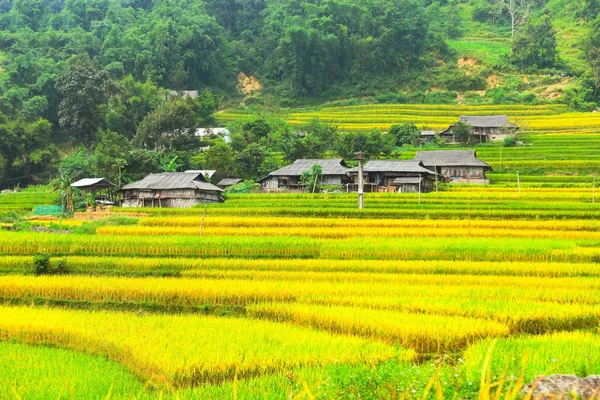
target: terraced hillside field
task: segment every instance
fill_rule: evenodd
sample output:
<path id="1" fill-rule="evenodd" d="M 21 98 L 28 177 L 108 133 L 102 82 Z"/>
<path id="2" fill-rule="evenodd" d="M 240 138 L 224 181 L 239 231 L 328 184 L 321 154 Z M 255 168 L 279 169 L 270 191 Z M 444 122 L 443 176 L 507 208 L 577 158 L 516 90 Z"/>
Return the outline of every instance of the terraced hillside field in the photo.
<path id="1" fill-rule="evenodd" d="M 189 209 L 114 209 L 109 222 L 43 221 L 35 223 L 48 229 L 0 232 L 0 398 L 42 398 L 59 393 L 65 398 L 401 398 L 446 397 L 475 398 L 513 398 L 521 385 L 544 373 L 600 374 L 600 267 L 600 205 L 594 202 L 593 188 L 544 188 L 524 186 L 519 194 L 513 187 L 461 188 L 421 195 L 367 194 L 365 210 L 358 211 L 354 194 L 309 195 L 297 194 L 229 196 L 227 203 Z M 51 274 L 34 275 L 34 254 L 48 254 Z M 31 365 L 49 365 L 58 364 L 44 373 Z M 89 374 L 104 369 L 107 374 Z"/>
<path id="2" fill-rule="evenodd" d="M 504 114 L 509 116 L 512 121 L 521 127 L 523 131 L 576 133 L 589 132 L 597 132 L 600 128 L 600 115 L 596 113 L 574 112 L 563 105 L 556 104 L 532 106 L 528 105 L 494 105 L 472 106 L 409 104 L 377 104 L 367 105 L 332 107 L 324 107 L 316 109 L 291 109 L 281 115 L 292 125 L 301 125 L 316 117 L 322 122 L 338 126 L 341 131 L 376 129 L 387 130 L 392 124 L 409 123 L 414 123 L 421 128 L 428 128 L 438 130 L 442 130 L 458 120 L 459 115 L 489 115 Z M 225 123 L 250 118 L 251 114 L 242 110 L 238 111 L 232 110 L 218 113 L 217 118 L 221 123 Z"/>

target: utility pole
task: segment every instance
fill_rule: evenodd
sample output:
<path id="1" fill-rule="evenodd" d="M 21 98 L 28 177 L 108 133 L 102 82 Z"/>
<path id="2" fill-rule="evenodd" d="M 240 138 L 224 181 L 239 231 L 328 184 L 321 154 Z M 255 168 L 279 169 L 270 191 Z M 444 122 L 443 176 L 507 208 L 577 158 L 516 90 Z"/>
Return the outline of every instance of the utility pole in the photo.
<path id="1" fill-rule="evenodd" d="M 596 174 L 594 174 L 593 185 L 593 203 L 595 203 L 595 197 L 596 181 Z"/>
<path id="2" fill-rule="evenodd" d="M 355 153 L 358 163 L 358 209 L 364 209 L 364 178 L 363 174 L 364 168 L 363 169 L 364 155 L 363 151 Z"/>

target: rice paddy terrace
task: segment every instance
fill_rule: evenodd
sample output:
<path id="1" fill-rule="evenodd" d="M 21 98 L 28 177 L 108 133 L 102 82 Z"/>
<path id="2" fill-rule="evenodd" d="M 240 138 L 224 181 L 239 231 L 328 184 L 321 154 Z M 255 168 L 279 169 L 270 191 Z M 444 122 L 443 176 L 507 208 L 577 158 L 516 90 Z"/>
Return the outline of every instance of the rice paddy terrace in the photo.
<path id="1" fill-rule="evenodd" d="M 316 109 L 292 110 L 281 114 L 288 122 L 296 126 L 304 124 L 313 118 L 338 126 L 341 131 L 376 129 L 386 130 L 393 124 L 414 123 L 421 128 L 442 130 L 458 120 L 460 115 L 484 115 L 505 114 L 521 128 L 518 138 L 520 145 L 515 147 L 503 147 L 502 143 L 479 145 L 471 148 L 476 149 L 478 157 L 493 166 L 495 172 L 489 175 L 493 183 L 508 186 L 516 186 L 517 180 L 516 173 L 520 172 L 522 182 L 531 186 L 546 187 L 592 186 L 595 174 L 600 166 L 600 113 L 572 112 L 564 105 L 550 105 L 528 106 L 523 105 L 461 106 L 433 105 L 363 105 L 359 106 L 333 107 Z M 217 115 L 222 123 L 250 118 L 251 114 L 241 111 L 226 111 Z M 411 159 L 419 148 L 412 148 L 400 154 L 400 159 Z"/>
<path id="2" fill-rule="evenodd" d="M 483 397 L 485 393 L 504 398 L 516 387 L 544 373 L 599 373 L 600 357 L 600 267 L 600 211 L 592 187 L 546 188 L 523 186 L 520 193 L 512 187 L 457 187 L 421 196 L 414 195 L 368 194 L 364 211 L 357 210 L 352 194 L 310 195 L 294 194 L 229 196 L 227 203 L 189 209 L 115 209 L 108 221 L 88 222 L 68 220 L 31 222 L 50 229 L 46 231 L 0 231 L 0 397 L 42 398 L 60 392 L 64 398 L 273 398 L 424 397 Z M 51 267 L 67 265 L 60 275 L 33 275 L 33 254 L 49 254 Z M 43 374 L 33 365 L 51 365 L 55 359 L 59 366 Z M 107 370 L 107 374 L 90 377 L 90 371 Z"/>
<path id="3" fill-rule="evenodd" d="M 189 209 L 114 209 L 106 220 L 18 221 L 13 230 L 0 229 L 0 398 L 137 398 L 217 399 L 408 398 L 517 398 L 520 387 L 542 374 L 573 373 L 582 376 L 600 373 L 600 200 L 593 180 L 600 164 L 600 119 L 594 114 L 568 114 L 560 105 L 515 109 L 513 116 L 530 124 L 520 138 L 523 144 L 509 149 L 498 145 L 477 146 L 478 157 L 493 165 L 492 186 L 448 186 L 430 194 L 366 194 L 365 210 L 357 210 L 355 194 L 276 194 L 229 195 L 225 203 Z M 53 203 L 56 196 L 44 190 L 0 195 L 0 216 L 9 215 L 4 227 L 11 227 L 16 214 L 27 214 L 34 205 Z M 417 110 L 431 127 L 436 117 L 441 127 L 464 113 L 490 114 L 494 109 L 438 109 L 444 115 L 427 117 L 426 107 L 416 106 L 407 120 L 415 121 Z M 38 272 L 39 254 L 44 254 L 51 274 Z M 401 158 L 411 159 L 417 149 L 408 149 Z M 569 115 L 573 128 L 559 128 Z M 364 112 L 376 125 L 379 114 Z M 534 131 L 534 123 L 547 125 Z"/>

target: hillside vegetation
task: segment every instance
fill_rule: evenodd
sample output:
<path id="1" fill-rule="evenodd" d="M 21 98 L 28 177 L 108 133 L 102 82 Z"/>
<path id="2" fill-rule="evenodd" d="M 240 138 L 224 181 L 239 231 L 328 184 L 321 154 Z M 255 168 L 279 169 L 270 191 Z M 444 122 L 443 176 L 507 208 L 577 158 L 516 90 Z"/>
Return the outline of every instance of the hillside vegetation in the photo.
<path id="1" fill-rule="evenodd" d="M 600 26 L 597 0 L 525 0 L 513 9 L 510 2 L 501 0 L 446 1 L 414 0 L 370 0 L 359 3 L 348 0 L 159 0 L 4 0 L 0 4 L 0 188 L 44 182 L 58 176 L 57 187 L 84 176 L 105 176 L 121 185 L 153 172 L 190 169 L 219 169 L 226 175 L 255 179 L 296 157 L 348 154 L 353 138 L 340 145 L 331 133 L 376 129 L 386 132 L 392 124 L 407 122 L 440 130 L 462 113 L 503 113 L 517 119 L 525 131 L 593 131 L 596 127 L 596 115 L 579 113 L 595 109 L 600 87 Z M 214 137 L 197 137 L 196 129 L 229 123 L 233 141 L 227 144 Z M 401 143 L 389 143 L 385 137 L 374 135 L 373 140 L 381 144 L 373 156 L 389 157 Z M 198 91 L 196 98 L 180 97 L 183 90 Z M 212 147 L 213 154 L 198 151 Z M 315 135 L 304 141 L 306 131 Z"/>

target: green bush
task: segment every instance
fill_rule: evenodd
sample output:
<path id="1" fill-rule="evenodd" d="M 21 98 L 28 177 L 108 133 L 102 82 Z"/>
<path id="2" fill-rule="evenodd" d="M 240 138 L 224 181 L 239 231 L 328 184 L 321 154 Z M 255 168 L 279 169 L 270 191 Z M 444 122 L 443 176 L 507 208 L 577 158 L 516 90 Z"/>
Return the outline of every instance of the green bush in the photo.
<path id="1" fill-rule="evenodd" d="M 53 267 L 51 262 L 51 258 L 49 254 L 44 254 L 40 253 L 33 256 L 33 271 L 34 275 L 38 276 L 45 275 L 63 275 L 68 274 L 67 260 L 63 258 L 57 261 Z"/>
<path id="2" fill-rule="evenodd" d="M 50 254 L 36 254 L 33 258 L 33 272 L 36 276 L 45 275 L 51 275 Z"/>

